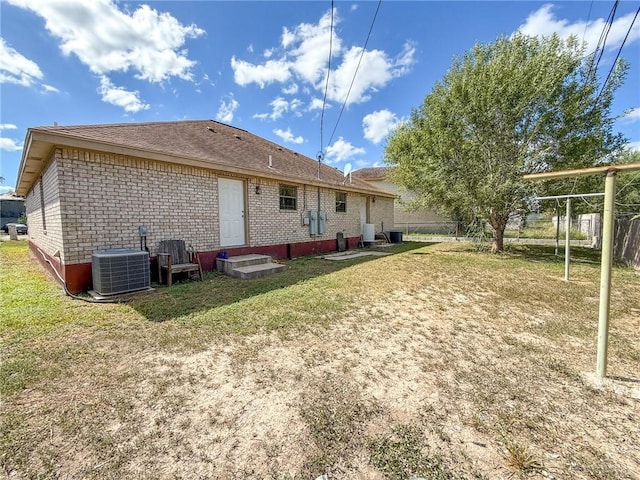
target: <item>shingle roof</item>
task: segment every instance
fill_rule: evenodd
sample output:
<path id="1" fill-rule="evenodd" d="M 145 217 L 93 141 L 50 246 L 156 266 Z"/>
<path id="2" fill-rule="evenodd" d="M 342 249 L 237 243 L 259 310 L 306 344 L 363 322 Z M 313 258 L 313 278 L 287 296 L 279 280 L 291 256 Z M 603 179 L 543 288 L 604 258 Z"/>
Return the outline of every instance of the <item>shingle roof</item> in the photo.
<path id="1" fill-rule="evenodd" d="M 52 126 L 36 127 L 29 130 L 28 137 L 30 132 L 55 135 L 57 144 L 64 145 L 65 138 L 99 143 L 94 149 L 101 151 L 108 151 L 115 146 L 135 150 L 171 156 L 178 164 L 184 159 L 195 160 L 203 164 L 219 170 L 228 167 L 254 172 L 258 176 L 280 177 L 299 181 L 325 184 L 338 188 L 375 191 L 379 194 L 389 194 L 355 177 L 350 182 L 345 182 L 342 172 L 325 164 L 320 165 L 320 180 L 318 180 L 318 162 L 312 159 L 244 130 L 211 120 L 66 126 Z M 272 159 L 272 168 L 269 167 L 269 155 Z M 29 156 L 26 152 L 23 160 Z"/>
<path id="2" fill-rule="evenodd" d="M 367 168 L 364 168 L 354 171 L 352 175 L 357 178 L 362 179 L 378 179 L 385 178 L 388 174 L 391 167 L 371 167 Z"/>

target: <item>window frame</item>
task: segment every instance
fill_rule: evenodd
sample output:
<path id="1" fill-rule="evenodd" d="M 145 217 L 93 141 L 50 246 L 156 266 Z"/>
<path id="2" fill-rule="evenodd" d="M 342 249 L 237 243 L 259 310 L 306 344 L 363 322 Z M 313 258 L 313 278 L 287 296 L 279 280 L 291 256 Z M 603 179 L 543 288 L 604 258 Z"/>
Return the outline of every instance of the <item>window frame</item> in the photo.
<path id="1" fill-rule="evenodd" d="M 297 211 L 297 199 L 298 187 L 294 185 L 286 184 L 279 184 L 279 209 L 282 211 Z M 283 189 L 293 189 L 293 195 L 283 195 Z M 287 200 L 293 201 L 293 205 L 287 205 Z"/>
<path id="2" fill-rule="evenodd" d="M 336 191 L 336 213 L 347 213 L 347 199 L 348 197 L 347 192 Z M 344 198 L 344 200 L 339 199 L 339 195 L 340 196 Z M 342 206 L 342 209 L 339 208 Z"/>
<path id="3" fill-rule="evenodd" d="M 43 231 L 46 235 L 47 228 L 46 219 L 46 213 L 44 193 L 44 181 L 42 176 L 41 175 L 39 183 L 40 202 L 40 206 L 42 221 L 42 225 Z"/>

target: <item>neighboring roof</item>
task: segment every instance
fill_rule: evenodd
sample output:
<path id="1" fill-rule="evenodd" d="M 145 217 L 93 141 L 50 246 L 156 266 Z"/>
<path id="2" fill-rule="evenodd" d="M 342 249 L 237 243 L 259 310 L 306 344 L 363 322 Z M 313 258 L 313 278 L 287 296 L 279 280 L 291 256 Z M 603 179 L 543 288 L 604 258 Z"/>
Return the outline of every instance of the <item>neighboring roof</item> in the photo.
<path id="1" fill-rule="evenodd" d="M 19 201 L 24 202 L 24 198 L 19 197 L 11 193 L 2 193 L 4 194 L 0 194 L 0 200 L 6 200 Z"/>
<path id="2" fill-rule="evenodd" d="M 30 128 L 27 133 L 16 189 L 17 194 L 25 196 L 37 179 L 49 158 L 52 147 L 61 146 L 127 155 L 150 159 L 295 182 L 327 186 L 338 189 L 359 191 L 385 196 L 393 196 L 390 192 L 376 188 L 360 179 L 353 178 L 351 183 L 345 181 L 342 172 L 324 164 L 320 165 L 320 179 L 318 179 L 318 162 L 305 156 L 241 129 L 210 120 L 67 126 L 49 126 Z M 269 156 L 273 166 L 269 168 Z"/>
<path id="3" fill-rule="evenodd" d="M 392 167 L 371 167 L 367 168 L 363 168 L 355 171 L 351 174 L 357 178 L 367 180 L 382 180 L 386 178 L 391 168 Z"/>

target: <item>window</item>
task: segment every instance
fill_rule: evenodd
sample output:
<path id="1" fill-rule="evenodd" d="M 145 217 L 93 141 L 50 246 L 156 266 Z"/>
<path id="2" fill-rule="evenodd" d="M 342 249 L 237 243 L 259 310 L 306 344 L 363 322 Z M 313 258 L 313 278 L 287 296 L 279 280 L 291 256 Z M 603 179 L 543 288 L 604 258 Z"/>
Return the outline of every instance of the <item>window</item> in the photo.
<path id="1" fill-rule="evenodd" d="M 280 185 L 279 189 L 280 201 L 280 210 L 297 210 L 297 187 L 288 185 Z"/>
<path id="2" fill-rule="evenodd" d="M 346 192 L 336 192 L 336 212 L 346 212 L 347 194 Z"/>
<path id="3" fill-rule="evenodd" d="M 40 195 L 40 202 L 42 221 L 43 230 L 46 235 L 46 229 L 47 229 L 46 225 L 45 208 L 44 189 L 43 184 L 43 179 L 44 178 L 40 177 L 39 187 Z"/>

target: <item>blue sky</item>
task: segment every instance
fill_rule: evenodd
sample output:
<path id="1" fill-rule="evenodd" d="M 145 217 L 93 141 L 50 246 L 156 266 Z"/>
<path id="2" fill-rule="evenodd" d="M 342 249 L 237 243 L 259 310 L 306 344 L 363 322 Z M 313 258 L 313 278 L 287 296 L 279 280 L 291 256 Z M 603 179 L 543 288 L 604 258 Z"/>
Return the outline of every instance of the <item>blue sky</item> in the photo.
<path id="1" fill-rule="evenodd" d="M 350 162 L 354 169 L 382 164 L 387 132 L 408 116 L 448 69 L 454 56 L 462 54 L 477 42 L 490 42 L 519 30 L 531 35 L 576 34 L 594 49 L 614 1 L 528 2 L 522 1 L 476 2 L 382 1 L 364 55 L 362 50 L 378 5 L 376 1 L 350 2 L 336 1 L 331 38 L 331 1 L 247 2 L 243 1 L 117 2 L 106 0 L 0 0 L 0 175 L 6 179 L 0 191 L 15 187 L 26 129 L 33 126 L 160 121 L 187 119 L 214 119 L 242 128 L 314 158 L 322 149 L 327 163 L 341 169 Z M 640 22 L 638 18 L 621 54 L 631 65 L 625 85 L 617 92 L 613 114 L 623 115 L 614 127 L 629 138 L 631 148 L 640 150 Z M 598 73 L 603 81 L 632 21 L 640 0 L 619 2 Z M 322 115 L 330 42 L 332 54 L 325 109 Z M 353 84 L 340 120 L 339 116 L 352 80 Z"/>

